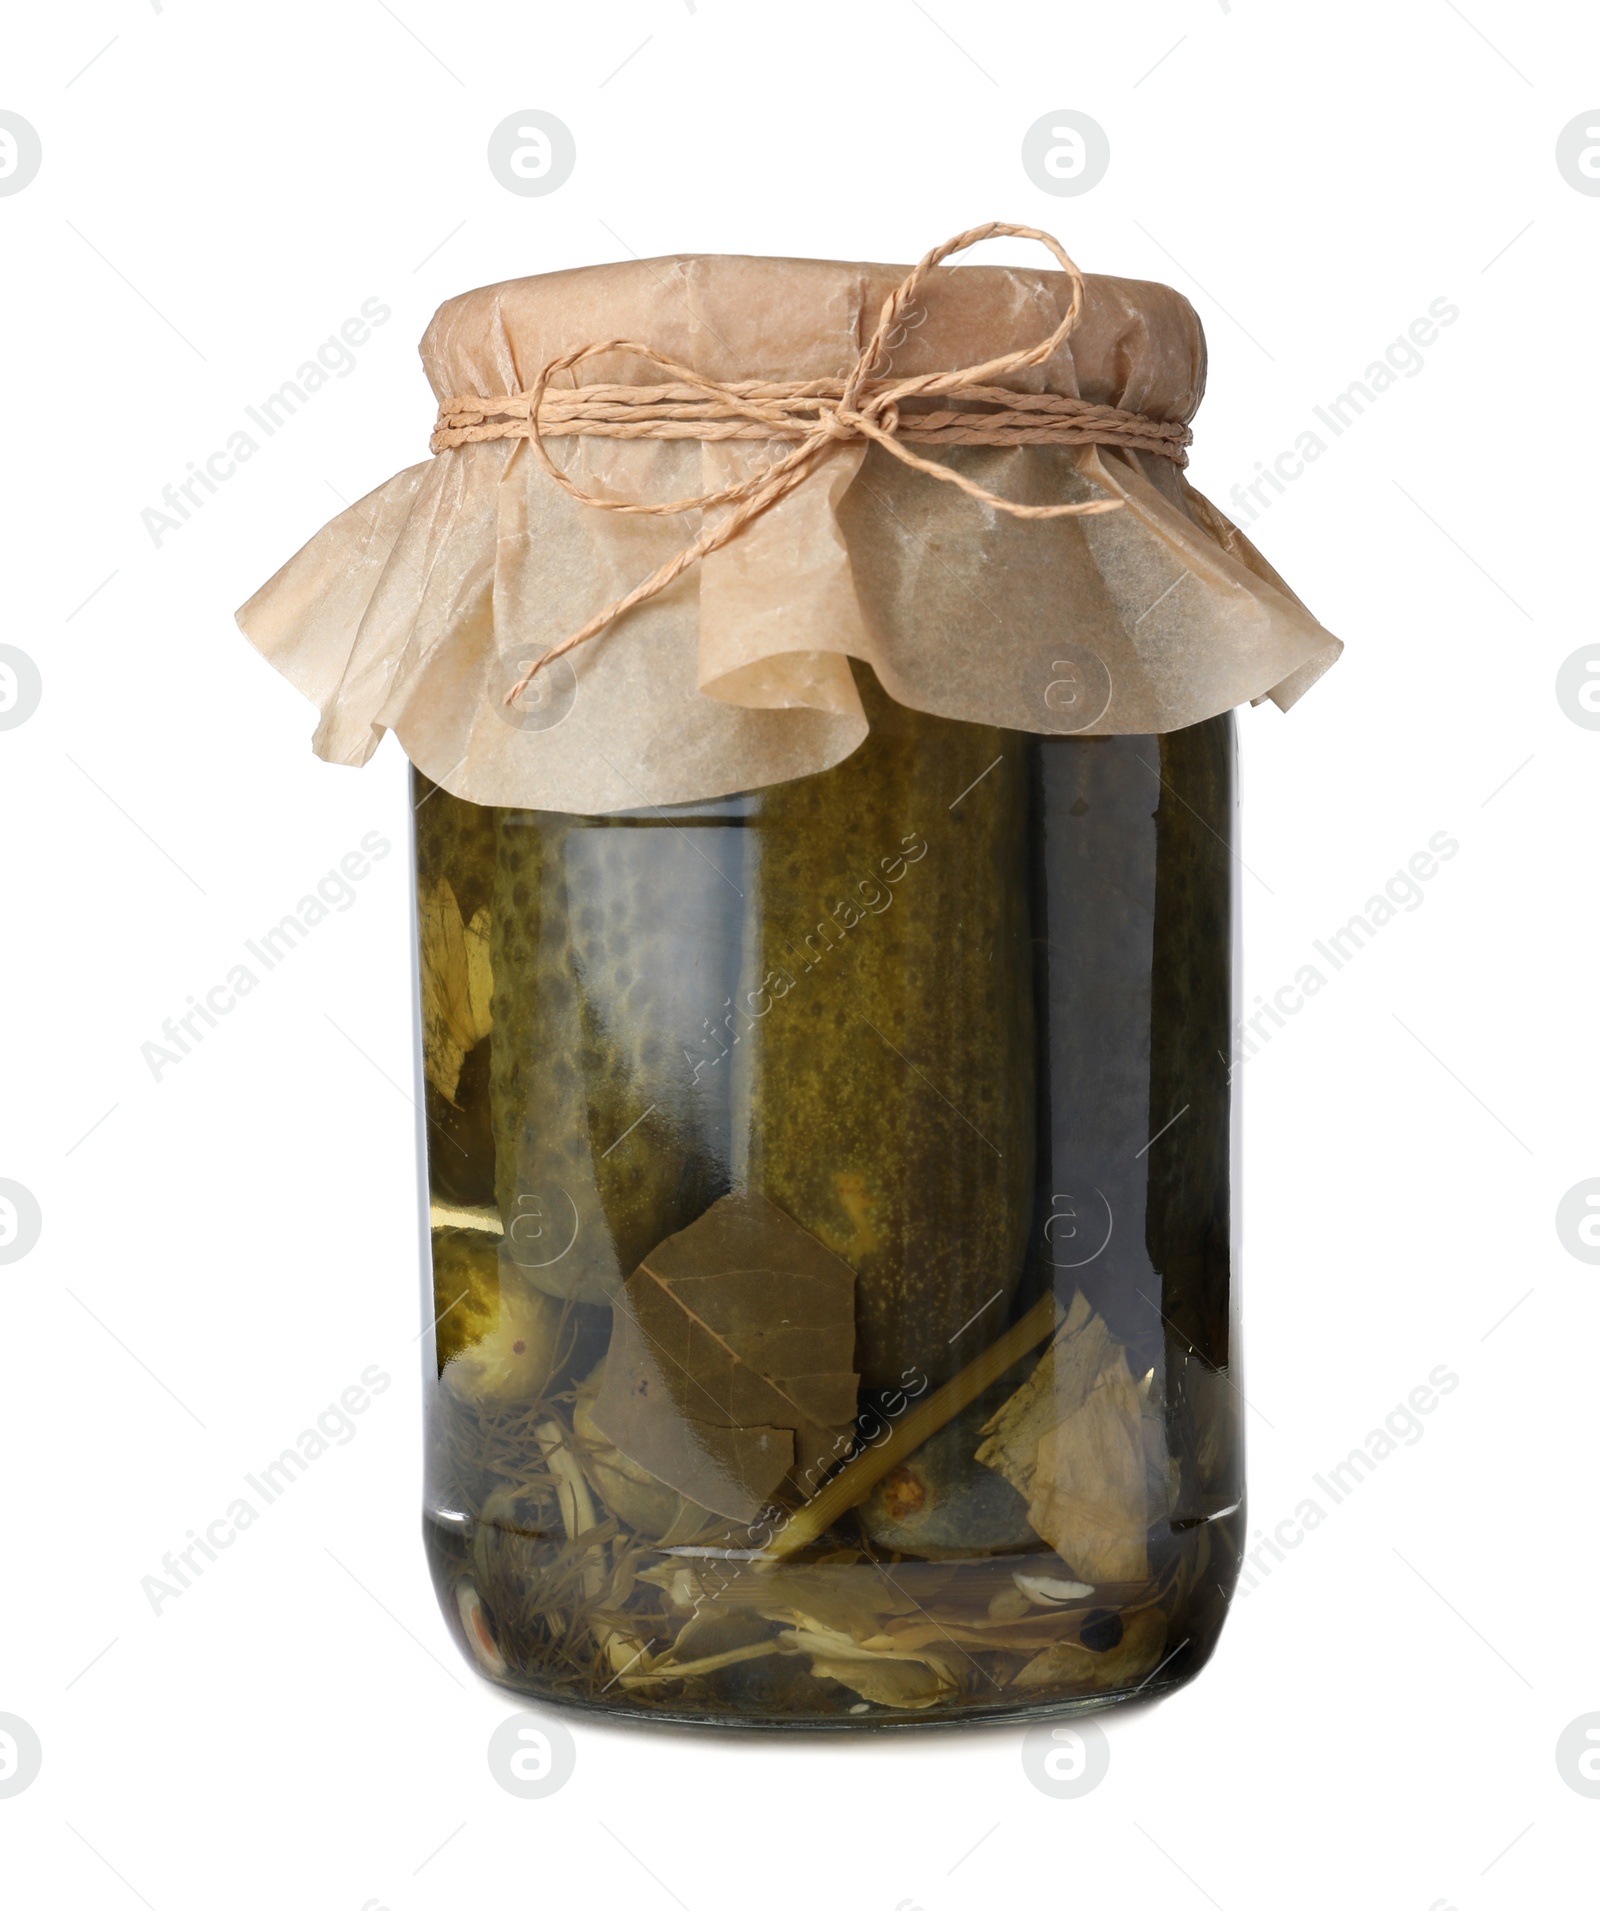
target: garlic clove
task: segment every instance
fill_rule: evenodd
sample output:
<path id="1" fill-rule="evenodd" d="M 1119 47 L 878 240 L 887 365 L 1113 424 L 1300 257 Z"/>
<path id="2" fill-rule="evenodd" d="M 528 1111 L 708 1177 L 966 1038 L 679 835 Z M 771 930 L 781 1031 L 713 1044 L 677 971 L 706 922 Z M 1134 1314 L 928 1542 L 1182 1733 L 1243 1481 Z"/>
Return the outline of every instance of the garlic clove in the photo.
<path id="1" fill-rule="evenodd" d="M 1060 1605 L 1091 1596 L 1094 1591 L 1093 1586 L 1071 1579 L 1044 1575 L 1028 1575 L 1017 1573 L 1013 1575 L 1014 1585 L 1034 1604 L 1043 1606 Z"/>

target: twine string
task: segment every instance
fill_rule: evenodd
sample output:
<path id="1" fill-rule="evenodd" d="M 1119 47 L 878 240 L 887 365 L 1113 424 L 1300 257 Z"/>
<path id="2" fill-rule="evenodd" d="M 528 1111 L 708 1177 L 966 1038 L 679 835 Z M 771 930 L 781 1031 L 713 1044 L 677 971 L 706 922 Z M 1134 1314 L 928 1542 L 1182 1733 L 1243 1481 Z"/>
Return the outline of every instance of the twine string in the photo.
<path id="1" fill-rule="evenodd" d="M 707 377 L 640 342 L 614 338 L 560 354 L 545 364 L 526 393 L 446 400 L 430 445 L 435 452 L 493 439 L 525 438 L 544 473 L 565 493 L 590 508 L 652 517 L 727 509 L 668 561 L 533 662 L 504 698 L 512 706 L 537 673 L 661 591 L 791 492 L 836 448 L 866 440 L 915 470 L 1011 517 L 1030 519 L 1095 516 L 1123 508 L 1116 497 L 1037 506 L 1006 499 L 910 447 L 915 443 L 1108 445 L 1151 452 L 1183 465 L 1191 434 L 1186 426 L 1053 393 L 1018 393 L 992 381 L 1047 361 L 1076 328 L 1087 296 L 1082 274 L 1053 235 L 1029 226 L 990 221 L 963 232 L 927 253 L 886 299 L 869 340 L 843 379 L 725 382 Z M 886 376 L 891 351 L 911 325 L 918 294 L 933 271 L 954 254 L 998 235 L 1035 239 L 1052 253 L 1069 281 L 1070 299 L 1055 329 L 1035 344 L 974 365 L 898 378 Z M 717 490 L 657 503 L 611 497 L 584 489 L 555 464 L 545 439 L 570 435 L 791 441 L 789 448 L 758 473 Z M 629 354 L 666 372 L 668 382 L 646 386 L 601 385 L 550 389 L 553 379 L 607 354 Z"/>

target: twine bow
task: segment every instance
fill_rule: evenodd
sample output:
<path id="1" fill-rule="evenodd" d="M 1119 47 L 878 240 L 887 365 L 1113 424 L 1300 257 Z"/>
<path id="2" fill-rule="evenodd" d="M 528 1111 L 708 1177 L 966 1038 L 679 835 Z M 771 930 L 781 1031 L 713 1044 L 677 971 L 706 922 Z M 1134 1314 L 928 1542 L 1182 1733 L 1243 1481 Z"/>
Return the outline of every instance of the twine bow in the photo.
<path id="1" fill-rule="evenodd" d="M 430 447 L 435 451 L 500 437 L 526 437 L 546 475 L 573 498 L 594 509 L 660 516 L 730 507 L 671 559 L 534 661 L 504 699 L 513 705 L 539 670 L 596 636 L 633 607 L 653 597 L 796 488 L 837 446 L 867 440 L 926 475 L 1014 518 L 1035 519 L 1098 515 L 1121 508 L 1120 498 L 1034 506 L 1002 498 L 953 469 L 910 450 L 907 438 L 923 443 L 1115 445 L 1152 452 L 1182 464 L 1191 434 L 1186 426 L 1053 393 L 1016 393 L 989 381 L 1048 360 L 1074 330 L 1086 301 L 1083 276 L 1054 236 L 1029 226 L 990 222 L 967 230 L 927 253 L 887 299 L 870 339 L 844 378 L 790 383 L 712 380 L 638 342 L 616 339 L 585 346 L 549 360 L 525 394 L 446 400 Z M 996 235 L 1036 239 L 1054 255 L 1071 285 L 1068 305 L 1054 331 L 1034 345 L 964 368 L 892 379 L 883 376 L 899 330 L 930 273 L 950 256 Z M 792 447 L 762 471 L 719 490 L 656 504 L 590 493 L 566 475 L 548 455 L 546 436 L 577 435 L 793 439 Z M 596 356 L 625 352 L 662 368 L 673 382 L 651 386 L 596 386 L 550 391 L 551 379 Z M 905 409 L 940 397 L 957 401 L 955 410 Z"/>

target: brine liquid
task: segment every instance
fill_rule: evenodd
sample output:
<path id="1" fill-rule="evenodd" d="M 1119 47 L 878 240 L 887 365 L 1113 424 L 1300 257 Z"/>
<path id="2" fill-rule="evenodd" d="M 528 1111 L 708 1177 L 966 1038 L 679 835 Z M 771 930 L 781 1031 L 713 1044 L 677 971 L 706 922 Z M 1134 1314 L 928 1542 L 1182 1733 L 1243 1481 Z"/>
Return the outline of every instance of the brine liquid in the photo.
<path id="1" fill-rule="evenodd" d="M 442 1606 L 478 1668 L 518 1692 L 662 1720 L 849 1727 L 1017 1718 L 1153 1695 L 1195 1675 L 1219 1633 L 1243 1532 L 1240 1401 L 1233 1334 L 1232 1113 L 1234 737 L 1231 715 L 1164 737 L 1042 738 L 929 719 L 877 698 L 862 751 L 822 776 L 710 803 L 602 819 L 476 808 L 415 778 L 431 1237 L 427 1543 Z M 837 1257 L 854 1275 L 854 1325 L 819 1311 L 804 1354 L 785 1353 L 749 1270 L 706 1263 L 735 1293 L 736 1345 L 704 1318 L 693 1253 L 711 1209 L 732 1195 L 804 1231 L 804 1253 Z M 753 1372 L 796 1411 L 771 1434 L 738 1419 Z M 836 1484 L 881 1449 L 895 1461 L 859 1493 Z M 982 1362 L 1033 1321 L 1043 1330 L 998 1373 Z M 839 1511 L 796 1545 L 810 1502 Z"/>

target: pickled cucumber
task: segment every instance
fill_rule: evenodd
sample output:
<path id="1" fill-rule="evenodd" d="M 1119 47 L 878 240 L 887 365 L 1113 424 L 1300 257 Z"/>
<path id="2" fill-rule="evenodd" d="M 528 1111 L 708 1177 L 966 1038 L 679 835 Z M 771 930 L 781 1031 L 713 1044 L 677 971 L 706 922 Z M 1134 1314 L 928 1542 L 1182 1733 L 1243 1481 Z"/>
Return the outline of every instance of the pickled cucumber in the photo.
<path id="1" fill-rule="evenodd" d="M 1151 977 L 1150 1133 L 1171 1130 L 1150 1146 L 1146 1240 L 1151 1261 L 1171 1295 L 1165 1309 L 1173 1328 L 1208 1365 L 1224 1369 L 1229 1357 L 1230 1215 L 1230 1053 L 1233 870 L 1234 722 L 1231 713 L 1159 738 L 1162 786 L 1156 814 L 1155 937 Z"/>
<path id="2" fill-rule="evenodd" d="M 1151 1118 L 1151 963 L 1155 939 L 1160 737 L 1136 736 L 1042 739 L 1036 743 L 1039 824 L 1035 832 L 1035 904 L 1042 1018 L 1044 1202 L 1033 1243 L 1037 1278 L 1055 1284 L 1065 1300 L 1078 1287 L 1142 1367 L 1160 1359 L 1163 1340 L 1156 1282 L 1143 1238 L 1152 1136 L 1173 1111 Z M 1168 917 L 1160 927 L 1168 941 L 1183 934 L 1182 920 Z"/>
<path id="3" fill-rule="evenodd" d="M 857 752 L 831 771 L 761 791 L 753 839 L 759 846 L 745 968 L 735 1118 L 741 1176 L 844 1259 L 857 1272 L 857 1365 L 866 1387 L 887 1387 L 918 1373 L 939 1384 L 1001 1326 L 1026 1253 L 1035 1167 L 1034 1021 L 1027 899 L 1028 770 L 1023 741 L 996 729 L 927 717 L 892 702 L 863 669 L 857 674 L 872 730 Z"/>
<path id="4" fill-rule="evenodd" d="M 499 810 L 490 935 L 494 982 L 491 1081 L 496 1189 L 509 1258 L 544 1292 L 585 1302 L 608 1302 L 646 1253 L 728 1191 L 729 1038 L 721 1032 L 737 984 L 742 915 L 740 806 L 732 799 L 671 813 L 588 818 L 515 810 Z"/>
<path id="5" fill-rule="evenodd" d="M 1170 1509 L 1173 1526 L 1212 1519 L 1219 1508 L 1236 1507 L 1243 1492 L 1242 1456 L 1237 1434 L 1238 1395 L 1231 1342 L 1231 1053 L 1234 869 L 1234 718 L 1230 713 L 1160 738 L 1161 791 L 1156 814 L 1155 936 L 1151 976 L 1150 1134 L 1145 1240 L 1168 1335 L 1164 1392 L 1167 1403 L 1168 1443 L 1179 1468 Z"/>
<path id="6" fill-rule="evenodd" d="M 551 1377 L 558 1360 L 562 1311 L 559 1303 L 501 1270 L 495 1236 L 474 1230 L 444 1226 L 432 1232 L 433 1287 L 438 1370 L 447 1387 L 458 1396 L 482 1405 L 519 1402 L 535 1398 Z"/>
<path id="7" fill-rule="evenodd" d="M 425 890 L 442 876 L 450 882 L 464 920 L 470 921 L 479 909 L 490 904 L 494 870 L 496 809 L 462 800 L 432 782 L 419 771 L 412 770 L 412 786 L 419 890 Z"/>
<path id="8" fill-rule="evenodd" d="M 966 1557 L 1002 1553 L 1025 1555 L 1041 1550 L 1041 1541 L 1027 1520 L 1027 1502 L 1010 1482 L 974 1458 L 986 1422 L 1014 1392 L 1014 1378 L 990 1388 L 919 1447 L 877 1484 L 855 1512 L 862 1532 L 879 1547 L 922 1558 Z"/>

